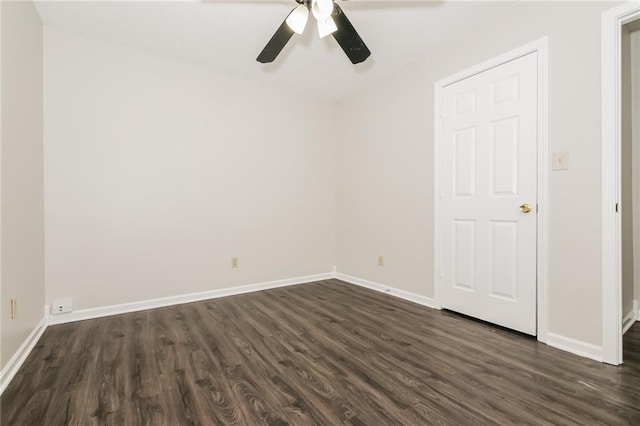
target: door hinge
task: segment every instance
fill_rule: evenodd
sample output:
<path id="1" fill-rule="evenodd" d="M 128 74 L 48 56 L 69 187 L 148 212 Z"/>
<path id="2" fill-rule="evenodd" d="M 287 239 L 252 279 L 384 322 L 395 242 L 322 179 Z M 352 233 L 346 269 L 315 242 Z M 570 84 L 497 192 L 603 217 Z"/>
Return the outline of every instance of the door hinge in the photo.
<path id="1" fill-rule="evenodd" d="M 619 203 L 616 203 L 615 205 L 615 209 L 616 213 L 619 213 Z"/>

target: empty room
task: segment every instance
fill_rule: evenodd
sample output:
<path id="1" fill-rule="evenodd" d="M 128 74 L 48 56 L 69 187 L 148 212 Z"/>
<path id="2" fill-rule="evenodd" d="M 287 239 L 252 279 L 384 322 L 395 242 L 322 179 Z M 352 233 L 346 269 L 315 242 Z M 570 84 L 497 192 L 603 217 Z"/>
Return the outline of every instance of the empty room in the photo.
<path id="1" fill-rule="evenodd" d="M 11 1 L 0 1 L 0 425 L 478 425 L 483 424 L 640 425 L 640 53 L 640 2 L 345 0 Z"/>

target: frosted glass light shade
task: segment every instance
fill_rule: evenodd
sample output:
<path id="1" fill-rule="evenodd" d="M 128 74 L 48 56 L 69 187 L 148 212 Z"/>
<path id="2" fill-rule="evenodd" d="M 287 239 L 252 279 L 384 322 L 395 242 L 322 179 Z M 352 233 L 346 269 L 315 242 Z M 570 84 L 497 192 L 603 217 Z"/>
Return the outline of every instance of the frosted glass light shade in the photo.
<path id="1" fill-rule="evenodd" d="M 291 30 L 298 34 L 302 34 L 307 25 L 309 14 L 309 9 L 304 5 L 298 5 L 289 15 L 286 20 L 287 24 Z"/>
<path id="2" fill-rule="evenodd" d="M 334 21 L 330 16 L 329 18 L 328 18 L 324 20 L 319 20 L 317 21 L 318 25 L 318 30 L 320 38 L 323 38 L 337 31 L 337 27 Z"/>
<path id="3" fill-rule="evenodd" d="M 333 0 L 313 0 L 312 5 L 312 13 L 315 18 L 319 21 L 324 21 L 331 17 L 334 9 L 334 5 Z"/>

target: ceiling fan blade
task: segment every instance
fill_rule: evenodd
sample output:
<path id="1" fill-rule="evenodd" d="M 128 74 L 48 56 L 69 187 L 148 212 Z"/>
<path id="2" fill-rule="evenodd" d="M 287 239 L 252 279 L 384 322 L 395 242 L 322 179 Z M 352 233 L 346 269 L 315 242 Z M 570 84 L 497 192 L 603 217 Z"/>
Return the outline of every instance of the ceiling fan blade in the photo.
<path id="1" fill-rule="evenodd" d="M 257 58 L 257 61 L 261 63 L 269 63 L 274 61 L 292 37 L 294 33 L 285 20 L 276 31 L 261 53 Z"/>
<path id="2" fill-rule="evenodd" d="M 332 34 L 336 40 L 353 64 L 357 64 L 363 62 L 371 55 L 370 51 L 338 4 L 335 4 L 333 18 L 338 28 L 338 30 Z"/>

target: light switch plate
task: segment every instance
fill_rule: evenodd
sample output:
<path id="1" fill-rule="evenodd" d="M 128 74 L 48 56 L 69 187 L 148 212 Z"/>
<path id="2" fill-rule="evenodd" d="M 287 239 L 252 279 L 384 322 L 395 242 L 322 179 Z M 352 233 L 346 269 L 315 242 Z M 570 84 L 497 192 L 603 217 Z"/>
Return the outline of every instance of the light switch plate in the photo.
<path id="1" fill-rule="evenodd" d="M 552 171 L 566 170 L 570 169 L 569 168 L 569 152 L 554 152 L 552 156 Z"/>

